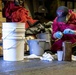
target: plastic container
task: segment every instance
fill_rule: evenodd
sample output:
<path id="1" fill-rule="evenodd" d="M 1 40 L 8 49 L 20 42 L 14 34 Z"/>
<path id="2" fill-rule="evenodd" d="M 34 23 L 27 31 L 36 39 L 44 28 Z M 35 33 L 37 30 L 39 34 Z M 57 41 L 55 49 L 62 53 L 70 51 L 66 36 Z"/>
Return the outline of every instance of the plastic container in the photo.
<path id="1" fill-rule="evenodd" d="M 43 55 L 45 46 L 46 40 L 42 39 L 32 39 L 27 41 L 28 43 L 30 54 L 34 54 L 39 56 Z"/>
<path id="2" fill-rule="evenodd" d="M 25 38 L 25 23 L 15 23 L 11 22 L 13 23 L 2 23 L 2 32 L 3 46 L 3 60 L 10 61 L 19 61 L 24 59 L 24 46 L 25 40 L 24 42 Z"/>

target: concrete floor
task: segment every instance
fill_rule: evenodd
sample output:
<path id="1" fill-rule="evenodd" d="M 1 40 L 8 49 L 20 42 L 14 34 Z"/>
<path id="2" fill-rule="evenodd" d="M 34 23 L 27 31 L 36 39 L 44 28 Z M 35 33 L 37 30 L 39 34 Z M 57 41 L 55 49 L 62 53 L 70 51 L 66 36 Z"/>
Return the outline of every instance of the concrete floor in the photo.
<path id="1" fill-rule="evenodd" d="M 76 61 L 72 61 L 70 62 L 66 61 L 62 61 L 60 62 L 56 60 L 50 62 L 48 61 L 43 61 L 39 59 L 25 59 L 21 61 L 4 61 L 2 56 L 1 58 L 0 56 L 0 75 L 76 75 Z"/>

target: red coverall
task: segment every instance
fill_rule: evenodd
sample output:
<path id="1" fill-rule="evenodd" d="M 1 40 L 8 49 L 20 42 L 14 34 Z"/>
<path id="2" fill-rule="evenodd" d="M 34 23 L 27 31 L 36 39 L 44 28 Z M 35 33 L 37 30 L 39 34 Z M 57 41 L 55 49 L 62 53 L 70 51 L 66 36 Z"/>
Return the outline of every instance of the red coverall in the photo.
<path id="1" fill-rule="evenodd" d="M 63 32 L 65 29 L 70 28 L 68 29 L 76 30 L 76 13 L 75 13 L 72 11 L 68 12 L 71 14 L 70 18 L 67 23 L 59 22 L 56 21 L 57 18 L 57 16 L 53 22 L 52 29 L 53 29 L 52 32 L 52 38 L 54 41 L 53 45 L 52 45 L 51 49 L 53 52 L 57 52 L 57 50 L 62 50 L 62 42 L 68 40 L 66 41 L 71 41 L 72 43 L 73 48 L 75 45 L 76 47 L 76 35 L 74 34 L 63 34 L 63 37 L 60 39 L 55 39 L 53 36 L 53 35 L 55 32 L 59 31 Z"/>

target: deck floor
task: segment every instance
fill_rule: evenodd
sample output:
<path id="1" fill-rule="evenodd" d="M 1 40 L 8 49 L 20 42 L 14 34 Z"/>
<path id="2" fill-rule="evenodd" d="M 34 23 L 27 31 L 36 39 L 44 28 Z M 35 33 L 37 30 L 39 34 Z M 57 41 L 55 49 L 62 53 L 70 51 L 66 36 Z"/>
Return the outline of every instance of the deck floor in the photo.
<path id="1" fill-rule="evenodd" d="M 2 56 L 1 58 L 0 56 L 0 75 L 76 75 L 76 61 L 70 61 L 72 62 L 66 61 L 62 61 L 60 62 L 56 60 L 50 62 L 48 61 L 43 61 L 39 59 L 25 59 L 21 61 L 4 61 Z"/>

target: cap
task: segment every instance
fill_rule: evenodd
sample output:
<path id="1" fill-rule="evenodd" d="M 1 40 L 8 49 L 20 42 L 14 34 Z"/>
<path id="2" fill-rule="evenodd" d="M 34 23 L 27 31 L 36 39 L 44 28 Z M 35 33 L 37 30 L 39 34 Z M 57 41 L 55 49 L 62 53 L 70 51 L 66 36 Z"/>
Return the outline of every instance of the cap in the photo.
<path id="1" fill-rule="evenodd" d="M 60 6 L 60 8 L 59 6 L 56 12 L 57 14 L 57 21 L 60 22 L 66 22 L 66 16 L 68 13 L 69 9 L 68 8 L 64 6 Z"/>

